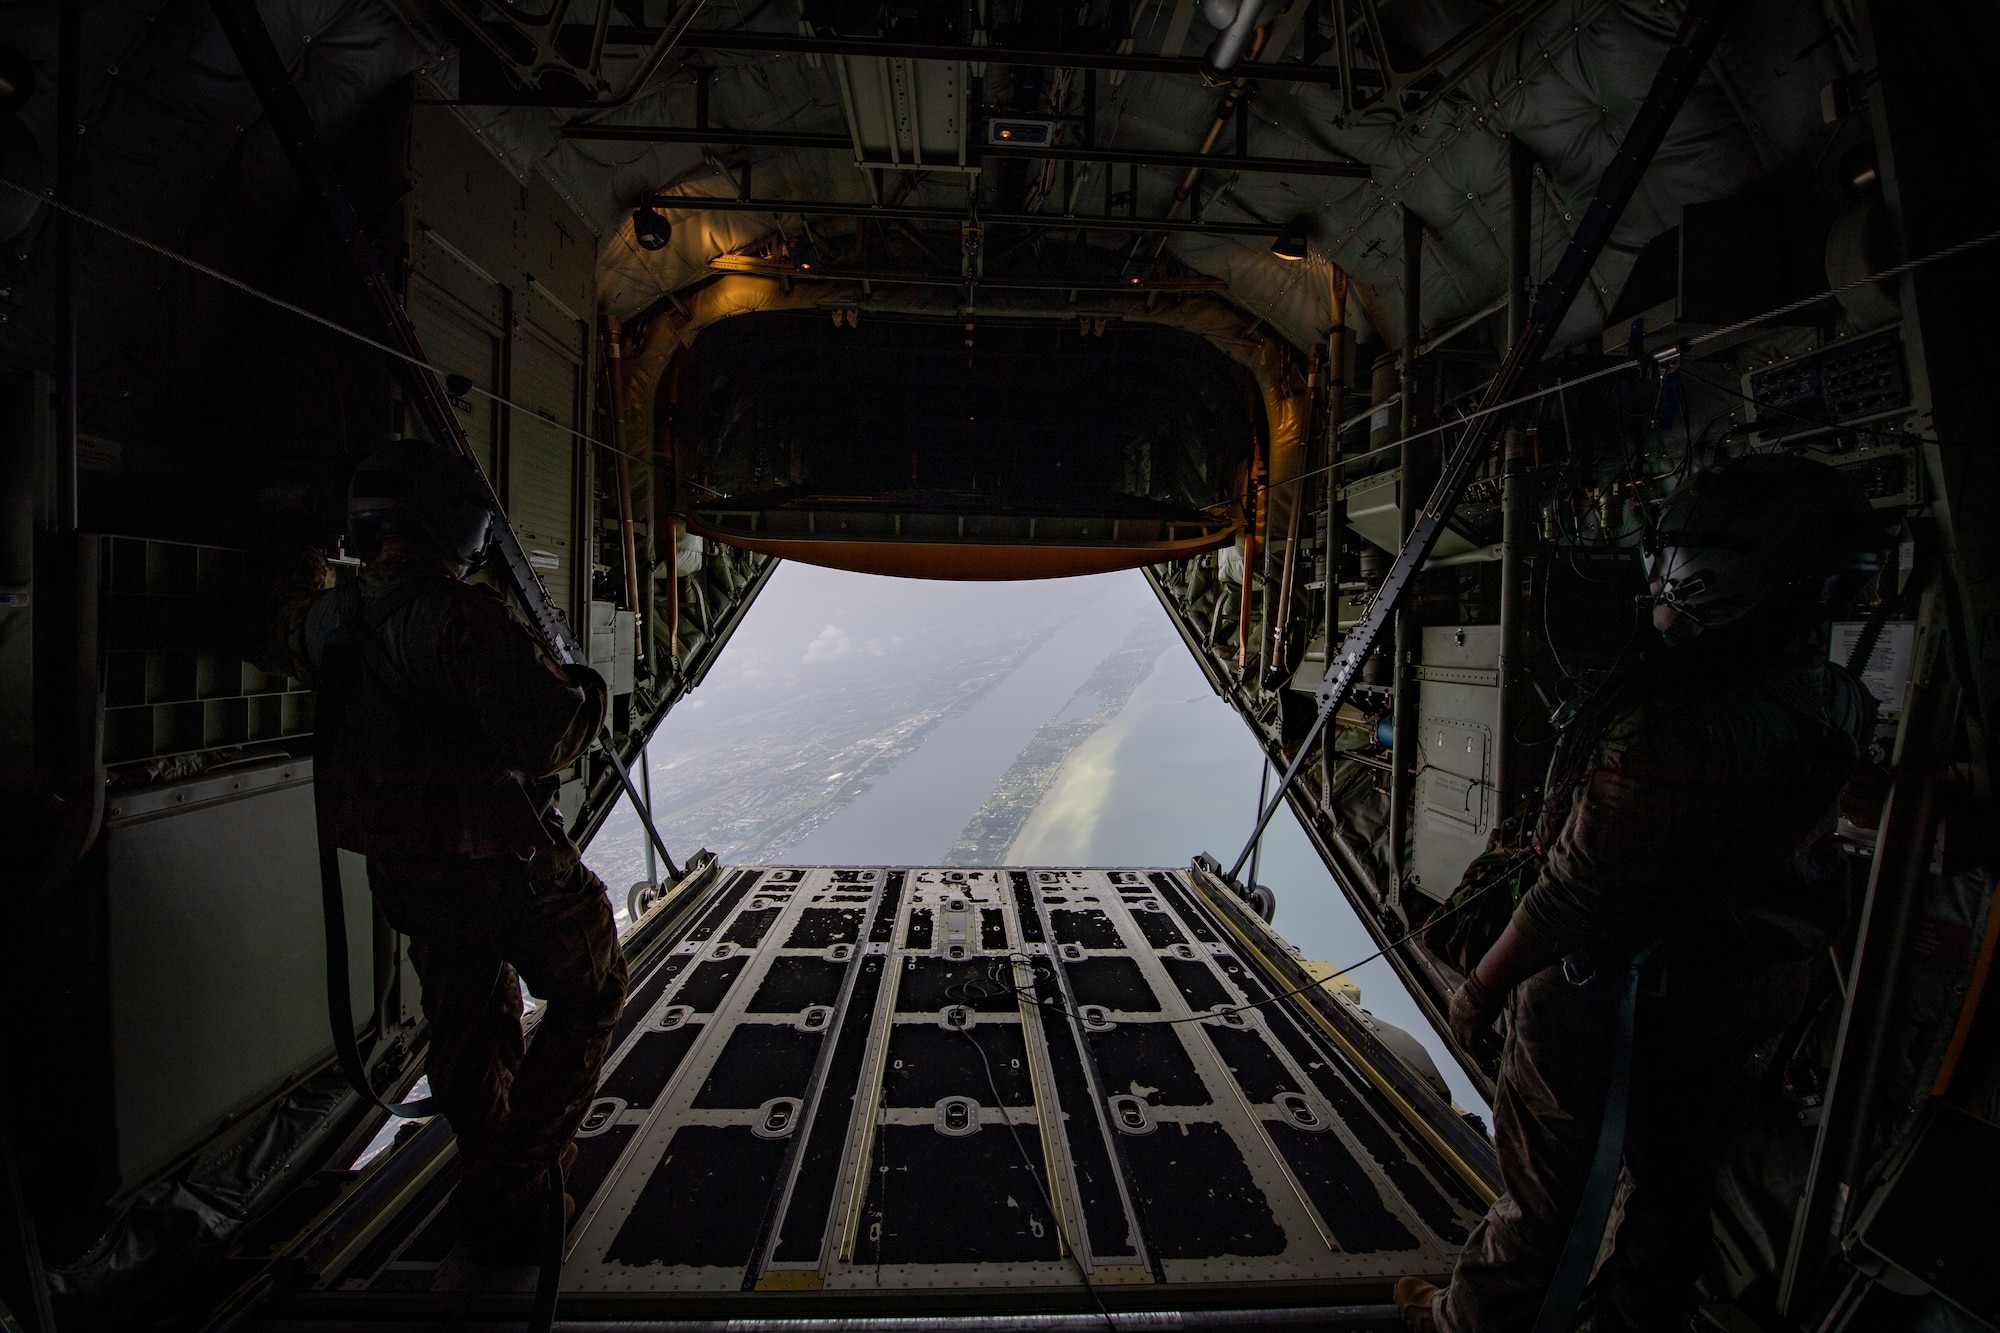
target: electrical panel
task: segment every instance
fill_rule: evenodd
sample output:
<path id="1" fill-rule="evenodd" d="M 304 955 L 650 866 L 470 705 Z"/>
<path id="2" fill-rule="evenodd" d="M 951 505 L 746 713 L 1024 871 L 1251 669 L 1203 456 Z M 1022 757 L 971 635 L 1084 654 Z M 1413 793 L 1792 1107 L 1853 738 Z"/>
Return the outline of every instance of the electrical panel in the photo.
<path id="1" fill-rule="evenodd" d="M 1889 424 L 1875 430 L 1859 429 L 1877 422 L 1891 422 L 1912 409 L 1912 394 L 1899 329 L 1891 328 L 1853 337 L 1748 373 L 1744 378 L 1744 394 L 1751 402 L 1752 420 L 1759 441 L 1803 447 L 1810 456 L 1849 473 L 1877 508 L 1907 508 L 1922 503 L 1922 466 L 1912 437 Z"/>
<path id="2" fill-rule="evenodd" d="M 1914 445 L 1880 437 L 1828 437 L 1807 447 L 1805 454 L 1849 474 L 1876 508 L 1910 508 L 1923 501 L 1921 461 Z"/>
<path id="3" fill-rule="evenodd" d="M 1896 414 L 1910 406 L 1911 394 L 1899 329 L 1888 329 L 1836 342 L 1806 354 L 1748 373 L 1744 378 L 1744 394 L 1752 403 L 1759 438 L 1767 443 L 1813 437 Z"/>

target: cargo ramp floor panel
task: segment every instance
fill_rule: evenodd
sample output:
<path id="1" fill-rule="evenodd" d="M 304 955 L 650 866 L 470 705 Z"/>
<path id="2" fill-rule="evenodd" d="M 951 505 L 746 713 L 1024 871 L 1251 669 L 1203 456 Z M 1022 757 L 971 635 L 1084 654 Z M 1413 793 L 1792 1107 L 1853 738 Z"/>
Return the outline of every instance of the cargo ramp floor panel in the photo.
<path id="1" fill-rule="evenodd" d="M 1374 1037 L 1365 1018 L 1303 971 L 1294 952 L 1218 881 L 1193 870 L 733 867 L 651 913 L 627 935 L 634 962 L 629 998 L 568 1178 L 577 1209 L 562 1276 L 564 1316 L 675 1318 L 758 1312 L 796 1317 L 1008 1309 L 1131 1311 L 1381 1302 L 1399 1274 L 1443 1274 L 1493 1192 L 1491 1147 Z M 441 1120 L 401 1145 L 366 1202 L 366 1179 L 299 1244 L 314 1282 L 266 1305 L 268 1318 L 367 1319 L 513 1307 L 533 1285 L 533 1272 L 473 1263 L 449 1199 L 457 1165 Z"/>

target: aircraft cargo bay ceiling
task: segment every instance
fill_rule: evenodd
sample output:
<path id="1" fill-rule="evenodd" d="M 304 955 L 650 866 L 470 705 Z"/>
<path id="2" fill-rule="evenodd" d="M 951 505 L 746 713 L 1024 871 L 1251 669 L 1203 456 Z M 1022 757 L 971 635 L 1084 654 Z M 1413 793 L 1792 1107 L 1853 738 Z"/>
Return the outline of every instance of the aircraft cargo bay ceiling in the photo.
<path id="1" fill-rule="evenodd" d="M 1337 32 L 1328 0 L 1298 0 L 1269 22 L 1269 39 L 1235 66 L 1256 79 L 1226 126 L 1215 125 L 1228 90 L 1199 76 L 1217 34 L 1193 0 L 1094 0 L 1078 7 L 1009 0 L 891 6 L 694 0 L 678 14 L 656 0 L 607 5 L 557 5 L 558 33 L 501 21 L 469 0 L 283 0 L 260 8 L 322 135 L 338 143 L 397 81 L 413 76 L 418 99 L 447 101 L 521 179 L 544 179 L 598 238 L 599 297 L 628 319 L 689 287 L 767 259 L 777 272 L 877 273 L 880 282 L 926 282 L 941 313 L 977 308 L 1029 305 L 1112 319 L 1208 288 L 1300 348 L 1320 340 L 1343 315 L 1357 342 L 1400 344 L 1402 210 L 1414 210 L 1428 235 L 1421 304 L 1427 329 L 1441 330 L 1492 305 L 1505 287 L 1509 135 L 1535 158 L 1535 275 L 1560 255 L 1676 27 L 1677 14 L 1647 0 L 1533 0 L 1341 6 L 1352 27 Z M 90 130 L 85 170 L 96 215 L 213 260 L 269 234 L 295 189 L 281 157 L 204 4 L 92 4 L 81 90 Z M 1566 338 L 1602 327 L 1643 244 L 1676 224 L 1683 204 L 1730 196 L 1801 151 L 1821 130 L 1820 90 L 1853 66 L 1852 38 L 1808 0 L 1751 6 L 1686 104 L 1565 326 Z M 158 257 L 87 228 L 78 245 L 90 289 L 109 294 L 131 277 L 172 293 L 191 281 Z M 89 309 L 81 317 L 97 354 L 145 358 L 152 316 L 129 305 Z M 668 244 L 652 251 L 637 243 L 632 210 L 655 193 L 673 197 Z M 49 178 L 54 150 L 15 142 L 10 176 Z M 1273 256 L 1273 236 L 1302 221 L 1312 255 L 1302 263 Z M 0 336 L 16 348 L 45 334 L 33 302 Z M 859 234 L 848 210 L 879 204 L 901 211 Z M 1207 146 L 1215 160 L 1177 204 L 1187 167 Z M 23 33 L 23 53 L 46 64 L 49 27 Z M 978 214 L 990 235 L 969 261 L 963 224 Z M 829 43 L 848 53 L 887 43 L 895 57 L 793 50 Z M 902 57 L 987 47 L 984 61 Z M 772 213 L 744 196 L 834 210 Z M 1062 162 L 1022 156 L 1052 135 Z M 1032 49 L 1037 63 L 1007 63 L 1006 47 Z M 1046 225 L 1067 216 L 1098 219 L 1095 228 Z M 1098 68 L 1060 65 L 1065 52 Z"/>

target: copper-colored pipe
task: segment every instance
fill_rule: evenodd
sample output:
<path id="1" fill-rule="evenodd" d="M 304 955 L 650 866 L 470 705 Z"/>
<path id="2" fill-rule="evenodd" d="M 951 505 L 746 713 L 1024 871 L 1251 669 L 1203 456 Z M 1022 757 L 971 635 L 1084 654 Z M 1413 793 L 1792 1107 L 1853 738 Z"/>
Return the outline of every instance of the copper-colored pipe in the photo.
<path id="1" fill-rule="evenodd" d="M 1240 75 L 1232 79 L 1198 151 L 1204 155 L 1211 153 L 1224 128 L 1238 112 L 1250 79 L 1248 75 Z M 1171 220 L 1190 197 L 1203 168 L 1189 168 L 1177 188 L 1166 217 Z M 1270 34 L 1269 24 L 1256 29 L 1242 59 L 1242 65 L 1257 62 Z M 1155 260 L 1162 253 L 1167 239 L 1163 232 L 1154 239 L 1152 255 Z M 1135 248 L 1135 256 L 1146 243 L 1142 237 Z"/>
<path id="2" fill-rule="evenodd" d="M 668 670 L 678 675 L 682 588 L 678 569 L 680 540 L 684 524 L 678 513 L 671 512 L 666 525 L 670 543 L 666 566 L 670 575 L 671 594 L 669 598 L 668 633 Z M 659 415 L 657 457 L 667 466 L 670 503 L 676 511 L 680 508 L 681 502 L 677 462 L 672 435 L 673 408 L 677 407 L 679 378 L 682 361 L 676 356 L 668 373 L 669 412 Z"/>
<path id="3" fill-rule="evenodd" d="M 1247 669 L 1250 641 L 1250 626 L 1252 607 L 1253 566 L 1259 551 L 1263 505 L 1260 491 L 1262 484 L 1262 450 L 1260 446 L 1253 449 L 1248 482 L 1248 511 L 1243 540 L 1243 564 L 1240 586 L 1240 601 L 1237 631 L 1239 671 Z"/>
<path id="4" fill-rule="evenodd" d="M 670 668 L 677 671 L 680 627 L 680 613 L 681 591 L 678 569 L 678 551 L 682 528 L 681 520 L 677 517 L 669 521 L 669 533 L 672 543 L 672 549 L 668 559 L 669 567 L 672 572 L 672 594 L 669 600 L 669 646 Z"/>
<path id="5" fill-rule="evenodd" d="M 1263 673 L 1268 677 L 1285 663 L 1295 573 L 1297 543 L 1304 501 L 1304 486 L 1302 480 L 1296 478 L 1287 483 L 1293 488 L 1287 532 L 1282 550 L 1278 599 L 1272 625 L 1266 628 L 1272 648 Z M 1308 401 L 1316 404 L 1323 349 L 1316 343 L 1310 353 L 1307 379 Z M 1309 440 L 1315 423 L 1309 414 L 1306 426 Z"/>
<path id="6" fill-rule="evenodd" d="M 627 605 L 634 615 L 635 653 L 638 660 L 645 661 L 645 609 L 640 602 L 635 520 L 633 512 L 630 461 L 624 450 L 622 425 L 624 412 L 621 327 L 617 316 L 608 313 L 605 317 L 609 403 L 608 434 L 614 462 Z"/>

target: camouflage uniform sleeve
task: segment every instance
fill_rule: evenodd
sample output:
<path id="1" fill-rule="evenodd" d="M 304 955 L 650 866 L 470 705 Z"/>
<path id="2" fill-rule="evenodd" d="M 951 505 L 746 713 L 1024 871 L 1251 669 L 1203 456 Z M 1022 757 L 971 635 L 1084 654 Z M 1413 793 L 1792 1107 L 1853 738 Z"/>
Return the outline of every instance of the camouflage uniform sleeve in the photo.
<path id="1" fill-rule="evenodd" d="M 264 670 L 297 678 L 310 686 L 315 685 L 313 669 L 305 644 L 306 614 L 321 591 L 332 586 L 331 572 L 322 553 L 308 548 L 283 551 L 260 562 L 245 579 L 234 627 L 237 650 L 242 658 Z"/>
<path id="2" fill-rule="evenodd" d="M 1700 857 L 1689 841 L 1701 837 L 1696 818 L 1706 758 L 1697 719 L 1657 719 L 1642 706 L 1613 725 L 1600 743 L 1590 771 L 1557 837 L 1549 848 L 1541 874 L 1514 911 L 1515 925 L 1556 954 L 1594 945 L 1628 945 L 1655 934 L 1688 906 L 1687 866 Z"/>
<path id="3" fill-rule="evenodd" d="M 445 622 L 439 660 L 447 686 L 466 701 L 502 765 L 528 778 L 550 776 L 576 761 L 602 726 L 609 701 L 601 681 L 592 674 L 567 672 L 547 650 L 531 624 L 498 594 L 482 588 L 475 597 L 466 598 Z"/>

